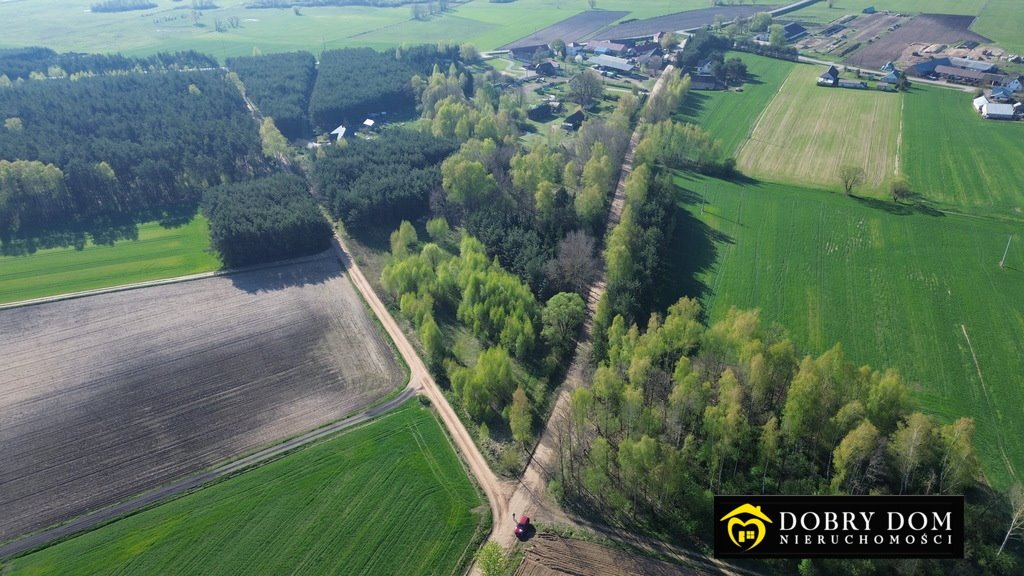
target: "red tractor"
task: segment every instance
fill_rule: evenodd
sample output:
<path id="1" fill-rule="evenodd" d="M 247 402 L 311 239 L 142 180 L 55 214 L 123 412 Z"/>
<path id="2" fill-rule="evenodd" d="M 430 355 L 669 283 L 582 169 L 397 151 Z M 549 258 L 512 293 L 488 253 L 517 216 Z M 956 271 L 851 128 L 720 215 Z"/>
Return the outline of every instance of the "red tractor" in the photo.
<path id="1" fill-rule="evenodd" d="M 517 538 L 528 536 L 528 531 L 530 527 L 530 518 L 524 515 L 520 516 L 516 522 L 516 526 L 514 530 L 514 533 Z"/>

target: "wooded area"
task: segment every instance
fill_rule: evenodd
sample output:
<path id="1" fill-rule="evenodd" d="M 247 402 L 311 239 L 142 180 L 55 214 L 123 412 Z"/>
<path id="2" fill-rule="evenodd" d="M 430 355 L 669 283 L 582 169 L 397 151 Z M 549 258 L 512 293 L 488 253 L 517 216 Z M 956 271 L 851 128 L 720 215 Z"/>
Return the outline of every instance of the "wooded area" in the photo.
<path id="1" fill-rule="evenodd" d="M 370 113 L 393 113 L 411 109 L 416 105 L 410 81 L 413 75 L 427 73 L 435 63 L 447 64 L 458 59 L 459 47 L 442 44 L 393 49 L 382 53 L 368 48 L 350 48 L 325 51 L 320 56 L 319 71 L 310 101 L 310 117 L 316 129 L 321 132 L 329 132 L 343 122 L 357 126 Z"/>
<path id="2" fill-rule="evenodd" d="M 0 235 L 5 245 L 33 238 L 45 243 L 78 242 L 61 238 L 61 234 L 106 228 L 113 224 L 165 217 L 169 210 L 195 208 L 205 187 L 270 172 L 261 150 L 257 129 L 237 90 L 218 71 L 138 74 L 89 77 L 78 80 L 30 81 L 0 91 L 0 118 L 18 120 L 0 132 L 0 157 L 9 161 L 4 170 L 4 192 L 0 200 Z"/>
<path id="3" fill-rule="evenodd" d="M 357 234 L 370 227 L 393 228 L 403 219 L 417 219 L 428 212 L 431 195 L 441 191 L 441 175 L 437 165 L 458 147 L 453 140 L 435 138 L 429 134 L 413 130 L 394 129 L 384 131 L 379 138 L 371 140 L 353 139 L 344 147 L 335 146 L 327 149 L 314 165 L 313 180 L 319 193 L 323 196 L 333 215 L 343 221 L 350 231 Z"/>
<path id="4" fill-rule="evenodd" d="M 276 126 L 286 137 L 293 139 L 308 135 L 310 129 L 308 117 L 309 101 L 317 74 L 315 57 L 307 52 L 293 52 L 249 57 L 228 58 L 225 63 L 227 68 L 238 75 L 244 86 L 246 94 L 265 116 L 273 118 Z"/>
<path id="5" fill-rule="evenodd" d="M 332 229 L 309 194 L 304 178 L 289 174 L 277 174 L 271 177 L 212 187 L 204 195 L 202 207 L 210 222 L 212 243 L 221 254 L 226 266 L 239 267 L 317 253 L 329 248 Z"/>
<path id="6" fill-rule="evenodd" d="M 74 52 L 58 53 L 48 48 L 38 47 L 0 49 L 0 78 L 5 77 L 12 81 L 19 79 L 29 80 L 34 71 L 37 78 L 46 77 L 60 78 L 66 76 L 73 78 L 77 75 L 98 75 L 139 70 L 151 71 L 170 70 L 193 70 L 218 68 L 218 63 L 214 58 L 191 50 L 171 53 L 159 53 L 145 57 L 129 57 L 118 54 L 91 54 Z"/>

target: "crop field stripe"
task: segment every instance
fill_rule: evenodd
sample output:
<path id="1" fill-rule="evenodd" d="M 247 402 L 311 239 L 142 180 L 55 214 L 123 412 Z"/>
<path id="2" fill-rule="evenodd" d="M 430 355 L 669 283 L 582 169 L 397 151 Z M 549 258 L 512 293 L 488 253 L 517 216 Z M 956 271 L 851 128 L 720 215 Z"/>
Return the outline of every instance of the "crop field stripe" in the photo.
<path id="1" fill-rule="evenodd" d="M 481 528 L 482 515 L 472 511 L 481 504 L 480 496 L 464 472 L 433 412 L 408 402 L 403 408 L 347 432 L 201 490 L 12 561 L 8 567 L 17 573 L 54 572 L 77 574 L 116 572 L 126 574 L 169 573 L 352 573 L 405 574 L 452 573 L 460 567 L 474 536 Z M 448 487 L 439 488 L 440 478 Z"/>
<path id="2" fill-rule="evenodd" d="M 0 303 L 14 302 L 47 296 L 158 279 L 171 278 L 216 270 L 221 266 L 219 259 L 210 249 L 208 221 L 201 216 L 196 216 L 192 221 L 179 227 L 165 228 L 156 222 L 140 224 L 138 240 L 117 241 L 113 246 L 88 244 L 81 251 L 70 248 L 45 249 L 26 256 L 0 256 Z"/>
<path id="3" fill-rule="evenodd" d="M 723 316 L 731 306 L 761 309 L 764 323 L 778 322 L 789 329 L 796 343 L 809 353 L 820 353 L 839 341 L 852 362 L 898 369 L 909 382 L 922 409 L 945 421 L 969 415 L 975 419 L 977 448 L 987 477 L 997 486 L 1006 486 L 1024 461 L 1024 445 L 1013 440 L 1024 433 L 1024 391 L 1019 384 L 1024 365 L 1024 250 L 1011 250 L 1005 270 L 997 267 L 1010 233 L 1019 232 L 1020 224 L 983 218 L 919 212 L 908 206 L 894 215 L 892 202 L 858 199 L 780 184 L 741 184 L 685 175 L 676 178 L 684 190 L 680 228 L 709 232 L 679 236 L 677 250 L 679 271 L 669 269 L 669 278 L 688 287 L 683 293 L 700 297 L 712 322 Z M 701 215 L 701 191 L 708 186 L 708 200 Z M 962 325 L 968 330 L 970 345 L 965 338 Z M 679 293 L 663 298 L 671 302 Z"/>

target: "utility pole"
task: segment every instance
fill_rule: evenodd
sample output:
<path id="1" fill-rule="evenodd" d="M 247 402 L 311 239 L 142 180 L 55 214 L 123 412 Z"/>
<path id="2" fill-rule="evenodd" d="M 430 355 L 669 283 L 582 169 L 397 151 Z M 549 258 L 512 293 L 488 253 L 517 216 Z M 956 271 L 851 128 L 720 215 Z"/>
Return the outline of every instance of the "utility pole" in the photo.
<path id="1" fill-rule="evenodd" d="M 1013 235 L 1014 234 L 1011 234 L 1008 240 L 1008 242 L 1002 258 L 999 264 L 1000 268 L 1004 268 L 1006 256 L 1007 256 L 1010 245 L 1012 241 Z"/>

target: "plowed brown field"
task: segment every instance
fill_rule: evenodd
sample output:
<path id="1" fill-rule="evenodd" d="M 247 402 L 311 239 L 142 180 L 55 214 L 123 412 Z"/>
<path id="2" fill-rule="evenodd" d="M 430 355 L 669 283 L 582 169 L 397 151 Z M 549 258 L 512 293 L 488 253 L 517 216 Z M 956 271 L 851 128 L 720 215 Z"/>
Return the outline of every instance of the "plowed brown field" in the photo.
<path id="1" fill-rule="evenodd" d="M 516 576 L 552 576 L 575 575 L 602 576 L 666 576 L 701 575 L 713 573 L 696 568 L 680 566 L 609 548 L 593 543 L 567 539 L 545 534 L 540 534 L 531 540 L 523 561 L 515 573 Z"/>
<path id="2" fill-rule="evenodd" d="M 402 384 L 403 373 L 335 257 L 326 255 L 312 261 L 226 276 L 0 311 L 0 523 L 1 542 L 112 503 L 274 441 L 332 421 L 381 398 Z"/>

